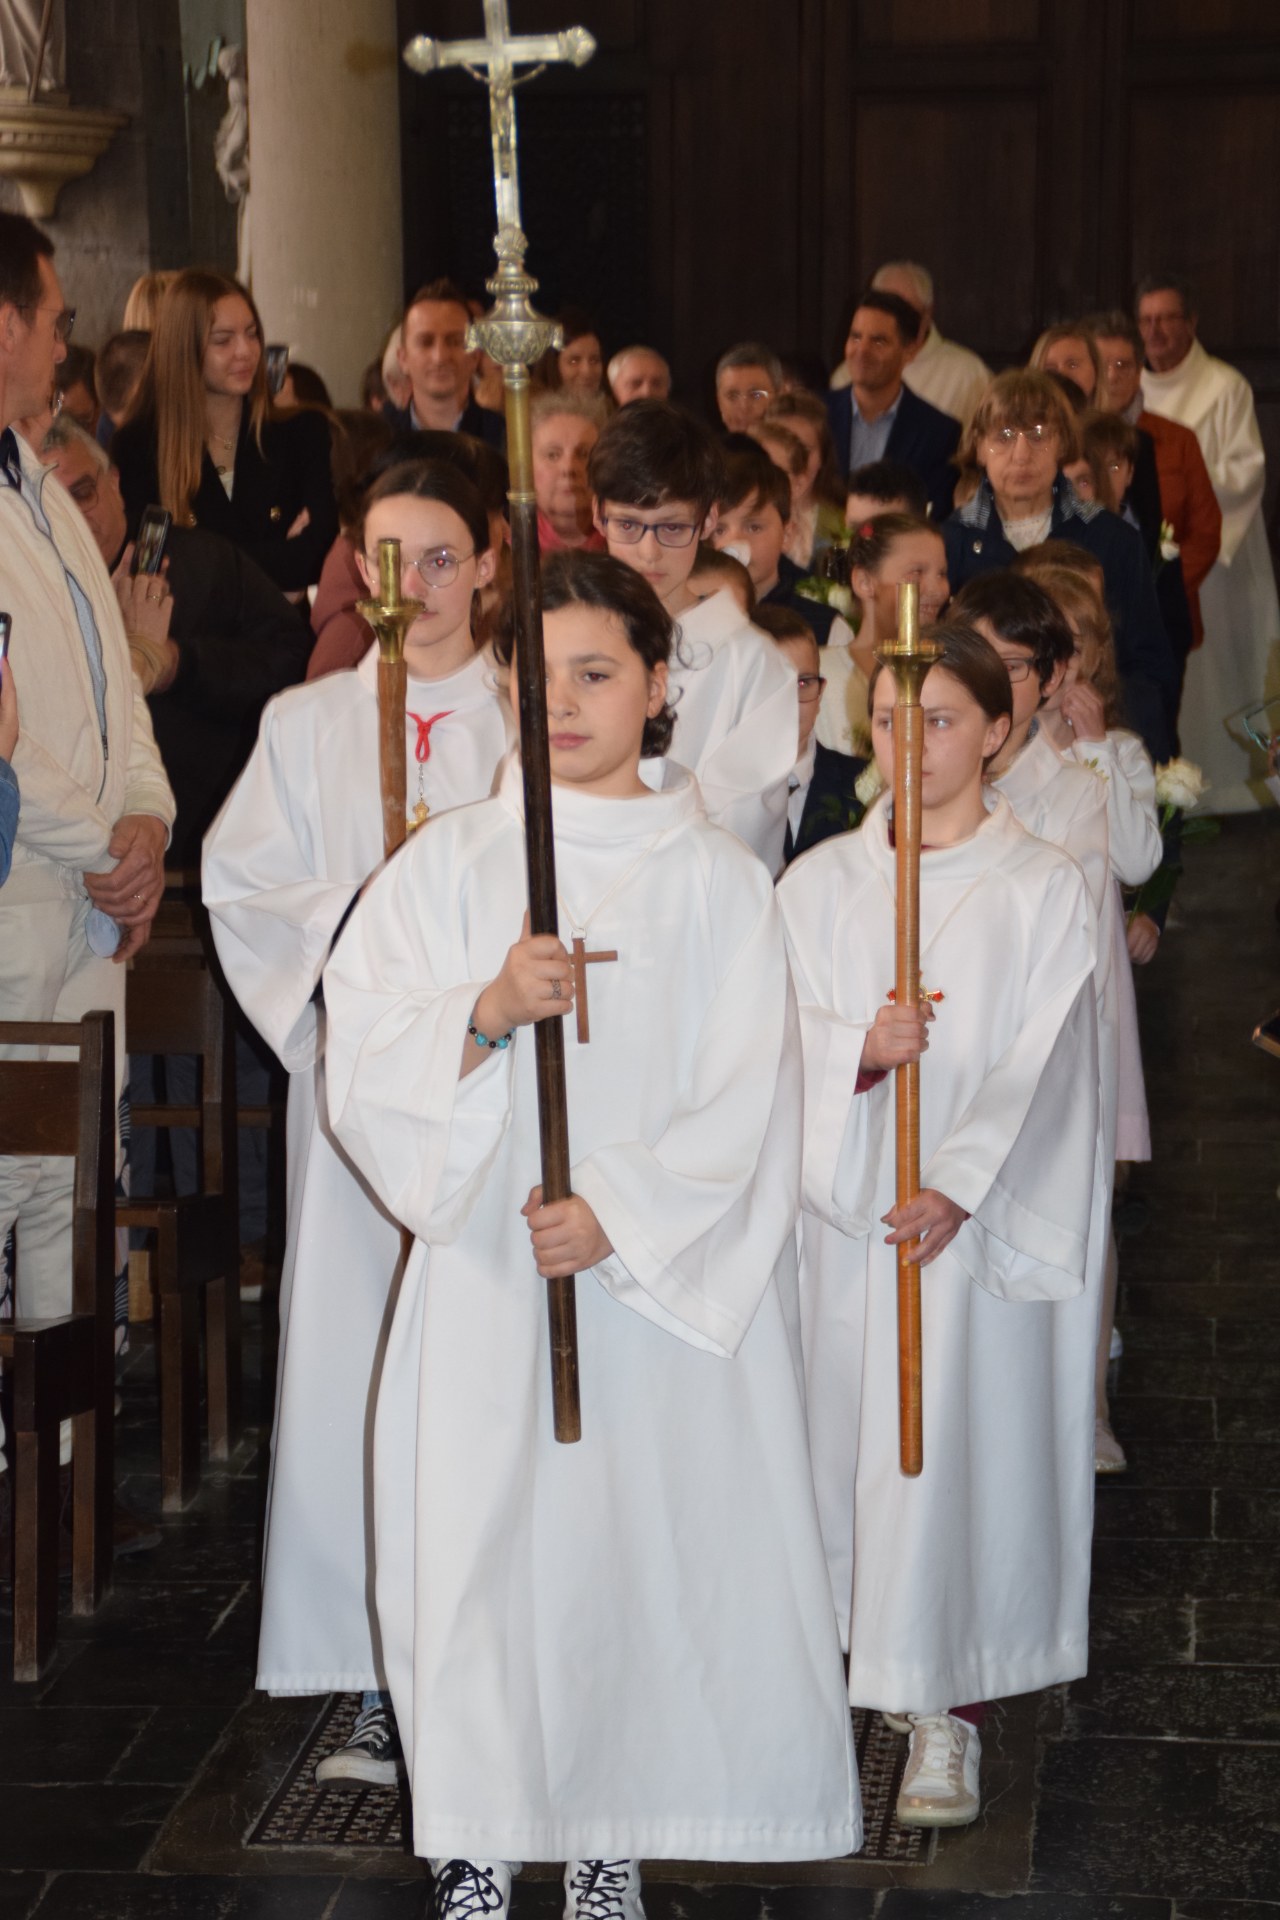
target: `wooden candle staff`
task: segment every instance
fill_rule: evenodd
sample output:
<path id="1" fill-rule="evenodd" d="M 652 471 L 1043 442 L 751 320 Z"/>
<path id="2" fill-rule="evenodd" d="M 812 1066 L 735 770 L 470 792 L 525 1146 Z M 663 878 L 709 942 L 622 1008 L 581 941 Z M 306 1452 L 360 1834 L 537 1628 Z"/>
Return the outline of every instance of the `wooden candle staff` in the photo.
<path id="1" fill-rule="evenodd" d="M 516 86 L 552 62 L 582 66 L 596 50 L 592 36 L 580 26 L 555 33 L 511 35 L 506 0 L 483 0 L 485 38 L 446 44 L 419 34 L 404 51 L 405 63 L 419 75 L 459 66 L 488 86 L 497 220 L 495 276 L 486 283 L 496 304 L 468 330 L 468 347 L 481 349 L 503 370 L 507 427 L 516 678 L 520 721 L 530 927 L 534 934 L 556 934 L 558 926 L 536 505 L 533 484 L 529 407 L 531 369 L 549 349 L 563 345 L 563 329 L 538 315 L 530 302 L 538 284 L 523 268 L 528 243 L 521 227 L 514 94 Z M 543 1194 L 548 1203 L 570 1196 L 568 1127 L 562 1021 L 552 1018 L 534 1023 Z M 547 1280 L 554 1432 L 558 1442 L 581 1439 L 575 1282 L 569 1278 Z"/>
<path id="2" fill-rule="evenodd" d="M 384 857 L 389 857 L 406 839 L 406 733 L 407 667 L 404 655 L 404 636 L 422 609 L 421 601 L 402 598 L 400 540 L 386 537 L 378 543 L 379 595 L 356 602 L 357 610 L 374 631 L 379 647 L 378 677 L 379 761 Z"/>
<path id="3" fill-rule="evenodd" d="M 893 674 L 897 691 L 894 715 L 894 820 L 896 883 L 895 1003 L 900 1007 L 920 1004 L 919 920 L 919 882 L 923 724 L 920 693 L 923 680 L 943 649 L 919 636 L 919 584 L 910 581 L 898 588 L 898 636 L 877 650 L 877 657 Z M 900 1467 L 904 1475 L 918 1476 L 923 1468 L 921 1297 L 920 1267 L 909 1258 L 919 1245 L 915 1240 L 897 1246 Z M 900 1207 L 919 1193 L 919 1064 L 913 1063 L 896 1068 L 896 1200 Z"/>

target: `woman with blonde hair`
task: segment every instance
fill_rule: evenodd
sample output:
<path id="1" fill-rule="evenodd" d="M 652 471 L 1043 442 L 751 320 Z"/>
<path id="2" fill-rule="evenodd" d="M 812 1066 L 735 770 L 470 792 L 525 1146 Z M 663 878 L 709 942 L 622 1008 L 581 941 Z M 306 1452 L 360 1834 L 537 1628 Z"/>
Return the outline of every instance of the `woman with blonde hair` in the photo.
<path id="1" fill-rule="evenodd" d="M 153 331 L 162 299 L 168 288 L 178 276 L 175 269 L 144 273 L 135 282 L 127 298 L 121 325 L 123 331 L 138 330 L 148 332 Z"/>
<path id="2" fill-rule="evenodd" d="M 1062 469 L 1081 457 L 1080 428 L 1064 395 L 1047 372 L 1021 368 L 996 376 L 980 401 L 959 446 L 958 461 L 973 490 L 941 528 L 947 551 L 947 571 L 953 592 L 980 574 L 1009 566 L 1018 553 L 1049 539 L 1069 541 L 1093 554 L 1103 571 L 1107 609 L 1113 625 L 1127 723 L 1139 734 L 1156 762 L 1169 758 L 1174 735 L 1179 684 L 1178 665 L 1162 620 L 1140 534 L 1096 502 L 1081 502 Z"/>
<path id="3" fill-rule="evenodd" d="M 1044 330 L 1035 343 L 1028 364 L 1031 369 L 1054 373 L 1075 381 L 1090 408 L 1106 408 L 1108 403 L 1105 370 L 1096 340 L 1090 328 L 1077 320 L 1056 324 Z"/>
<path id="4" fill-rule="evenodd" d="M 326 415 L 308 409 L 277 415 L 268 396 L 261 322 L 248 292 L 235 279 L 195 268 L 176 275 L 156 316 L 147 362 L 127 421 L 115 436 L 112 449 L 133 534 L 148 505 L 163 505 L 179 525 L 200 526 L 227 537 L 251 555 L 285 592 L 299 595 L 318 581 L 324 558 L 339 529 L 331 470 L 331 427 Z"/>

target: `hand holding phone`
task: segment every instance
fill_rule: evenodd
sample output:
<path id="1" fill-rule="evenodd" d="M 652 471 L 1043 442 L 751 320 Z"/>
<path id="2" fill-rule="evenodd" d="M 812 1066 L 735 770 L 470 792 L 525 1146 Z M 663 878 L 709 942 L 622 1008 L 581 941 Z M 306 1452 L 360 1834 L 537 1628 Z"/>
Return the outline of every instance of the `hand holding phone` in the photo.
<path id="1" fill-rule="evenodd" d="M 160 505 L 151 505 L 146 508 L 140 524 L 134 551 L 132 573 L 153 576 L 159 572 L 171 523 L 171 514 Z"/>

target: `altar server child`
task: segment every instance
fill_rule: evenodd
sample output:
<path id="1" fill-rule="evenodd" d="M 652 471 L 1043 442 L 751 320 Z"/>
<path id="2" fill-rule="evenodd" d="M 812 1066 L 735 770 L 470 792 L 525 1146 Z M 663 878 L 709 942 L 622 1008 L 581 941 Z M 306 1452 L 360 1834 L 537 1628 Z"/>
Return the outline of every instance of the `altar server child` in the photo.
<path id="1" fill-rule="evenodd" d="M 825 656 L 803 615 L 787 606 L 768 605 L 756 609 L 754 622 L 771 637 L 796 671 L 800 718 L 800 754 L 790 779 L 787 834 L 784 851 L 785 864 L 821 840 L 856 826 L 861 813 L 854 786 L 867 761 L 825 747 L 816 739 L 815 728 L 825 680 L 822 671 Z"/>
<path id="2" fill-rule="evenodd" d="M 861 1842 L 855 1762 L 808 1458 L 798 1355 L 794 1228 L 799 1198 L 800 1060 L 783 937 L 769 873 L 734 836 L 709 823 L 693 776 L 665 758 L 671 619 L 640 575 L 605 555 L 553 555 L 542 573 L 560 936 L 522 934 L 525 858 L 520 768 L 514 755 L 496 797 L 433 822 L 366 890 L 327 967 L 329 1104 L 336 1133 L 384 1202 L 417 1236 L 390 1332 L 377 1407 L 375 1458 L 378 1617 L 395 1710 L 408 1747 L 415 1850 L 432 1860 L 440 1915 L 505 1911 L 514 1861 L 563 1861 L 570 1920 L 638 1920 L 640 1857 L 774 1861 L 842 1855 Z M 543 1018 L 563 1021 L 574 1198 L 542 1204 L 532 1026 Z M 562 1446 L 553 1437 L 544 1277 L 577 1275 L 583 1438 Z"/>
<path id="3" fill-rule="evenodd" d="M 1151 1159 L 1151 1145 L 1132 969 L 1133 959 L 1150 959 L 1161 934 L 1157 922 L 1142 914 L 1138 928 L 1127 927 L 1120 887 L 1140 887 L 1158 868 L 1164 853 L 1155 794 L 1155 773 L 1143 742 L 1123 725 L 1119 682 L 1106 603 L 1077 572 L 1050 566 L 1026 570 L 1054 599 L 1070 627 L 1076 648 L 1057 693 L 1047 702 L 1041 717 L 1045 731 L 1064 758 L 1097 770 L 1105 781 L 1109 856 L 1113 891 L 1112 940 L 1117 1012 L 1117 1162 Z M 1094 1459 L 1099 1472 L 1123 1472 L 1127 1462 L 1110 1424 L 1106 1384 L 1118 1279 L 1118 1256 L 1113 1234 L 1110 1238 L 1096 1366 L 1097 1416 Z"/>
<path id="4" fill-rule="evenodd" d="M 284 693 L 266 707 L 255 752 L 206 839 L 202 886 L 220 962 L 242 1007 L 288 1069 L 288 1233 L 280 1300 L 279 1374 L 268 1507 L 257 1686 L 275 1694 L 360 1690 L 367 1697 L 350 1742 L 319 1764 L 323 1782 L 391 1783 L 404 1768 L 389 1713 L 373 1608 L 368 1501 L 374 1379 L 401 1238 L 398 1222 L 374 1195 L 331 1135 L 324 1097 L 324 1017 L 316 989 L 334 936 L 362 884 L 384 858 L 378 747 L 377 652 L 373 638 L 361 664 Z M 412 822 L 489 793 L 511 729 L 490 658 L 476 652 L 470 626 L 473 601 L 494 570 L 487 518 L 479 495 L 456 467 L 416 461 L 391 469 L 371 488 L 356 543 L 361 573 L 376 595 L 378 539 L 400 538 L 405 595 L 422 599 L 422 612 L 406 634 L 406 817 Z"/>
<path id="5" fill-rule="evenodd" d="M 774 873 L 781 863 L 786 824 L 787 783 L 798 749 L 794 681 L 773 647 L 751 624 L 728 588 L 700 601 L 690 584 L 700 540 L 710 538 L 715 522 L 715 502 L 723 487 L 723 462 L 718 442 L 707 425 L 663 401 L 643 399 L 615 413 L 592 450 L 588 470 L 595 518 L 611 555 L 640 574 L 678 624 L 670 665 L 671 698 L 676 717 L 671 757 L 695 773 L 710 820 L 737 832 Z"/>
<path id="6" fill-rule="evenodd" d="M 852 524 L 847 554 L 851 594 L 855 603 L 857 631 L 850 649 L 851 673 L 843 694 L 843 707 L 851 732 L 854 752 L 870 752 L 868 684 L 876 666 L 876 647 L 896 636 L 898 587 L 909 582 L 918 584 L 920 622 L 927 626 L 941 617 L 949 598 L 945 547 L 938 529 L 928 520 L 910 513 L 880 512 Z M 819 737 L 829 744 L 825 735 L 820 723 Z"/>
<path id="7" fill-rule="evenodd" d="M 980 1811 L 978 1710 L 960 1704 L 1049 1687 L 1085 1673 L 1092 1494 L 1092 1357 L 1095 1332 L 1098 1145 L 1093 913 L 1080 870 L 1060 850 L 1028 834 L 982 774 L 1009 731 L 1012 691 L 1000 658 L 971 627 L 935 628 L 945 650 L 925 679 L 920 886 L 922 1008 L 894 1006 L 895 866 L 892 805 L 894 679 L 884 669 L 872 679 L 875 757 L 891 790 L 870 808 L 859 832 L 830 840 L 798 860 L 778 886 L 800 1011 L 806 1077 L 801 1303 L 811 1447 L 835 1608 L 848 1654 L 850 1701 L 900 1717 L 911 1738 L 897 1814 L 908 1825 L 964 1825 Z M 923 1473 L 909 1480 L 898 1471 L 896 1246 L 917 1236 L 923 1267 Z M 894 1067 L 920 1058 L 921 1194 L 907 1206 L 895 1204 Z"/>

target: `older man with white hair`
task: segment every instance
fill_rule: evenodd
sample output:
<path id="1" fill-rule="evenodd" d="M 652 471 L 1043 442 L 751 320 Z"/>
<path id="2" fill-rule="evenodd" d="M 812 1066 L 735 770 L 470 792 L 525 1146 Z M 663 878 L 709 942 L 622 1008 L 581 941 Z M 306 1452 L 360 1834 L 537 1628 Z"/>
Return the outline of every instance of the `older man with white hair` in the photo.
<path id="1" fill-rule="evenodd" d="M 907 301 L 920 316 L 920 347 L 903 372 L 904 383 L 919 397 L 965 425 L 991 378 L 991 371 L 975 352 L 941 336 L 934 317 L 934 286 L 931 274 L 922 264 L 910 261 L 893 261 L 880 266 L 869 284 L 876 290 L 895 294 Z M 848 366 L 843 363 L 830 380 L 832 389 L 849 384 Z"/>
<path id="2" fill-rule="evenodd" d="M 608 363 L 607 374 L 609 388 L 619 408 L 636 400 L 647 398 L 669 400 L 672 385 L 670 365 L 657 350 L 642 344 L 633 344 L 615 353 Z"/>

